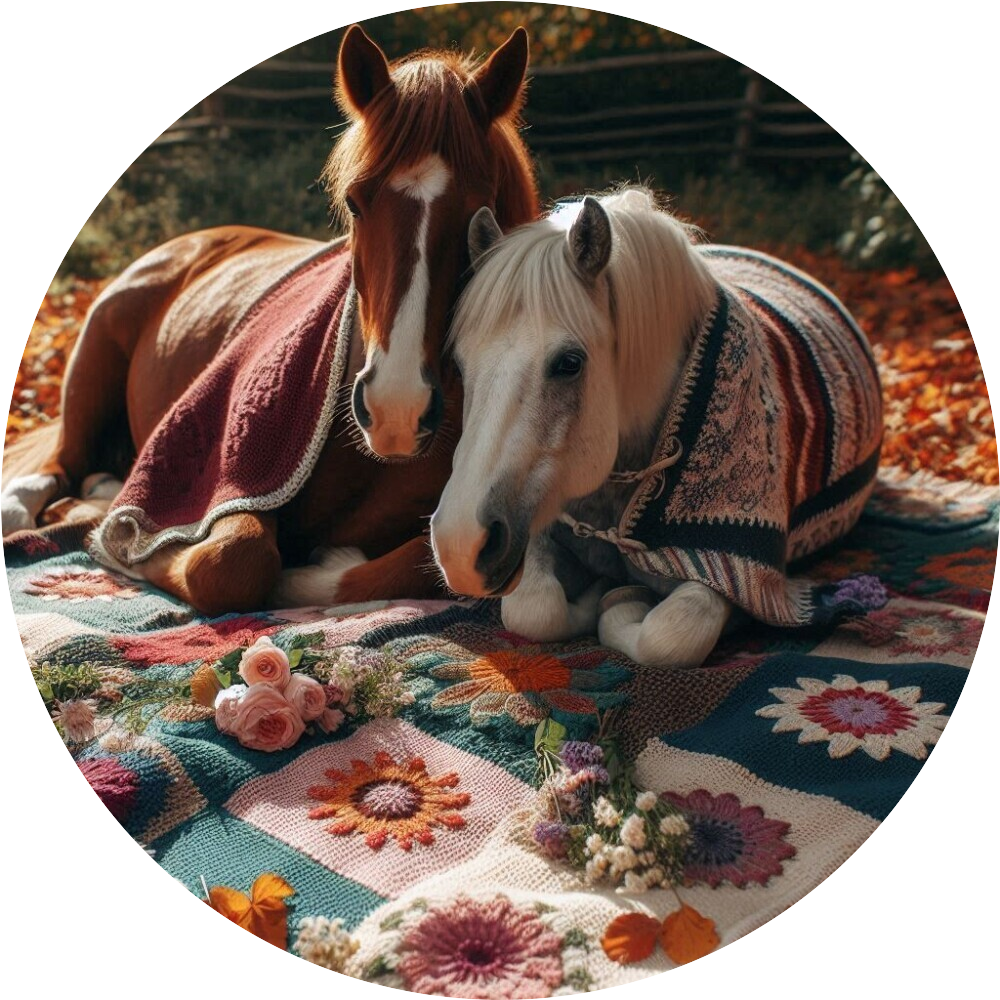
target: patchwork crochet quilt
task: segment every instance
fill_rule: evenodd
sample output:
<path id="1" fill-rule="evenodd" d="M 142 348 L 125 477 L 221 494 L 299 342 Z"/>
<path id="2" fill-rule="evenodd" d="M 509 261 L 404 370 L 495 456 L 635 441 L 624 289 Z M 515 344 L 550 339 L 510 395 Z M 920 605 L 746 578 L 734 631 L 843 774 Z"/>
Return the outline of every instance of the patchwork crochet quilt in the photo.
<path id="1" fill-rule="evenodd" d="M 67 719 L 60 723 L 75 765 L 114 815 L 163 868 L 234 920 L 248 913 L 231 901 L 269 897 L 268 939 L 320 964 L 411 991 L 462 997 L 538 997 L 614 986 L 672 968 L 686 953 L 630 940 L 649 920 L 612 923 L 626 913 L 664 922 L 694 911 L 715 926 L 707 947 L 726 945 L 787 908 L 822 881 L 877 828 L 916 776 L 955 706 L 981 634 L 996 559 L 998 491 L 883 473 L 860 521 L 843 547 L 810 570 L 818 579 L 839 580 L 852 573 L 876 574 L 888 589 L 889 603 L 866 617 L 814 632 L 754 624 L 725 640 L 701 669 L 645 671 L 591 639 L 541 648 L 503 630 L 494 605 L 405 601 L 363 607 L 313 608 L 206 619 L 162 593 L 96 565 L 83 551 L 81 531 L 71 526 L 17 536 L 4 551 L 21 636 L 41 689 L 91 671 L 94 727 L 75 742 Z M 551 723 L 570 740 L 589 740 L 608 719 L 638 785 L 677 810 L 689 831 L 679 888 L 624 892 L 596 882 L 524 832 L 539 779 L 538 733 Z M 299 635 L 325 654 L 368 663 L 401 693 L 393 716 L 346 721 L 330 734 L 313 725 L 292 748 L 270 753 L 248 749 L 216 727 L 211 710 L 190 697 L 195 673 L 263 636 L 296 650 Z"/>

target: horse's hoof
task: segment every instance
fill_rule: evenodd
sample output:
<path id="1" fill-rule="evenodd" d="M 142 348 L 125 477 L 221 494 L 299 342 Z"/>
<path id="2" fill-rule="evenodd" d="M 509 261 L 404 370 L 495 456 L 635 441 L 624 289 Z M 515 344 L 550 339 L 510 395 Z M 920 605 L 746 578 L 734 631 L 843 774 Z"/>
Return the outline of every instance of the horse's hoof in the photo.
<path id="1" fill-rule="evenodd" d="M 641 585 L 631 585 L 614 588 L 604 593 L 598 605 L 598 613 L 602 615 L 617 605 L 625 603 L 638 603 L 646 605 L 648 609 L 656 605 L 659 599 L 651 589 Z"/>
<path id="2" fill-rule="evenodd" d="M 284 570 L 269 603 L 273 606 L 282 608 L 313 607 L 325 607 L 340 603 L 350 602 L 349 596 L 339 593 L 341 582 L 348 571 L 367 562 L 363 553 L 357 548 L 336 548 L 323 551 L 318 564 Z"/>
<path id="3" fill-rule="evenodd" d="M 4 496 L 0 502 L 0 521 L 2 521 L 2 534 L 4 538 L 23 530 L 33 530 L 36 526 L 34 518 L 17 496 Z"/>
<path id="4" fill-rule="evenodd" d="M 84 479 L 81 488 L 81 498 L 88 501 L 107 501 L 109 505 L 118 495 L 124 484 L 110 473 L 94 473 Z"/>

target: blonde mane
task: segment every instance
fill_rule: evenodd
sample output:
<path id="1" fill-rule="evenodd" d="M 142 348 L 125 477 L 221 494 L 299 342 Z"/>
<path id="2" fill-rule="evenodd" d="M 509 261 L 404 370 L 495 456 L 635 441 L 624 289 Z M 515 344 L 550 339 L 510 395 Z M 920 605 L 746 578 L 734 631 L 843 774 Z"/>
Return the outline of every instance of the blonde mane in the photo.
<path id="1" fill-rule="evenodd" d="M 599 197 L 612 225 L 613 247 L 609 264 L 601 278 L 606 280 L 608 307 L 616 349 L 620 423 L 622 436 L 646 433 L 661 411 L 699 320 L 714 306 L 718 286 L 694 246 L 698 231 L 657 206 L 653 193 L 645 187 L 627 187 Z M 475 276 L 459 300 L 450 337 L 472 353 L 480 343 L 527 320 L 535 329 L 559 328 L 572 332 L 586 344 L 608 335 L 607 319 L 592 295 L 588 293 L 573 270 L 566 249 L 566 234 L 579 212 L 579 202 L 558 207 L 548 218 L 517 228 L 492 247 L 477 263 Z"/>

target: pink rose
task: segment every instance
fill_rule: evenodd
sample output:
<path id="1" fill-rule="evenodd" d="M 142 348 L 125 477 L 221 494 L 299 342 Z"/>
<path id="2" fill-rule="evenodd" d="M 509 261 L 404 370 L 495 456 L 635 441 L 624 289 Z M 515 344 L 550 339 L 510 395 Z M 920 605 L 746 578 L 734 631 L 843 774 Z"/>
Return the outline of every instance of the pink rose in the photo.
<path id="1" fill-rule="evenodd" d="M 243 746 L 253 749 L 271 752 L 291 748 L 304 733 L 304 723 L 298 711 L 277 688 L 267 682 L 250 686 L 240 698 L 224 700 L 222 706 L 217 703 L 216 721 L 220 729 L 236 737 Z M 224 710 L 220 719 L 220 706 Z M 230 701 L 235 707 L 230 710 Z"/>
<path id="2" fill-rule="evenodd" d="M 327 705 L 331 707 L 335 705 L 344 703 L 348 700 L 348 696 L 343 687 L 335 682 L 328 682 L 325 687 Z"/>
<path id="3" fill-rule="evenodd" d="M 217 695 L 215 701 L 215 719 L 217 727 L 223 733 L 232 734 L 238 710 L 238 704 L 241 697 L 248 689 L 246 685 L 237 684 L 221 690 Z"/>
<path id="4" fill-rule="evenodd" d="M 285 652 L 274 644 L 268 636 L 260 638 L 243 653 L 238 670 L 239 674 L 248 685 L 269 684 L 280 690 L 284 689 L 291 676 L 288 658 Z"/>
<path id="5" fill-rule="evenodd" d="M 346 717 L 343 711 L 331 708 L 327 708 L 317 720 L 317 725 L 327 734 L 334 732 L 342 725 Z"/>
<path id="6" fill-rule="evenodd" d="M 313 721 L 323 714 L 326 709 L 326 693 L 322 685 L 313 678 L 299 674 L 291 677 L 282 692 L 284 696 L 296 709 L 305 722 Z"/>

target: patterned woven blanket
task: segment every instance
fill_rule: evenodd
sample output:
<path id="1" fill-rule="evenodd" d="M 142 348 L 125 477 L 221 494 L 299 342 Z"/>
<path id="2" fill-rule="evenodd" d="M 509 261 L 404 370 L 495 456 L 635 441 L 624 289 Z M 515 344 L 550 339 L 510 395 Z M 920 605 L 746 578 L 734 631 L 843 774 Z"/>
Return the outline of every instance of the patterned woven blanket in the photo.
<path id="1" fill-rule="evenodd" d="M 336 240 L 281 279 L 249 309 L 214 360 L 164 417 L 141 451 L 120 494 L 90 543 L 92 554 L 110 568 L 126 568 L 144 560 L 166 543 L 201 541 L 219 516 L 242 511 L 275 510 L 298 492 L 308 478 L 326 440 L 350 344 L 354 297 L 348 295 L 351 278 L 351 257 L 344 240 Z"/>
<path id="2" fill-rule="evenodd" d="M 74 742 L 70 719 L 59 722 L 76 765 L 114 815 L 166 870 L 229 917 L 312 961 L 392 986 L 458 997 L 533 997 L 608 987 L 652 975 L 692 956 L 683 947 L 664 950 L 647 928 L 697 917 L 714 925 L 707 946 L 731 942 L 788 907 L 823 880 L 871 834 L 914 779 L 955 705 L 980 637 L 997 552 L 997 490 L 890 476 L 881 480 L 845 547 L 812 569 L 818 579 L 838 580 L 855 571 L 879 575 L 890 593 L 885 608 L 832 629 L 784 631 L 756 623 L 725 641 L 701 669 L 673 672 L 643 670 L 589 640 L 539 649 L 504 631 L 492 606 L 403 602 L 362 608 L 308 609 L 205 620 L 168 596 L 98 566 L 81 550 L 77 528 L 21 535 L 6 547 L 7 572 L 21 635 L 44 698 L 84 683 L 97 710 L 96 725 Z M 520 817 L 536 797 L 539 728 L 554 724 L 569 740 L 587 740 L 610 711 L 624 759 L 635 762 L 635 781 L 679 812 L 690 832 L 680 888 L 630 893 L 586 882 L 580 870 L 525 836 Z M 303 636 L 326 655 L 366 664 L 398 692 L 396 716 L 346 722 L 329 735 L 314 726 L 292 748 L 270 753 L 247 749 L 217 728 L 210 710 L 192 698 L 205 666 L 266 635 L 295 653 Z M 248 899 L 270 901 L 257 925 Z"/>
<path id="3" fill-rule="evenodd" d="M 622 513 L 618 534 L 631 544 L 622 550 L 642 571 L 674 579 L 697 580 L 718 591 L 761 622 L 787 626 L 811 624 L 831 616 L 838 607 L 808 579 L 789 573 L 789 567 L 843 536 L 857 522 L 875 480 L 882 437 L 882 403 L 877 368 L 865 335 L 829 290 L 796 269 L 767 255 L 741 248 L 705 247 L 702 251 L 714 275 L 723 285 L 717 306 L 695 338 L 670 407 L 653 463 L 680 447 L 680 459 L 666 473 L 645 480 Z"/>

